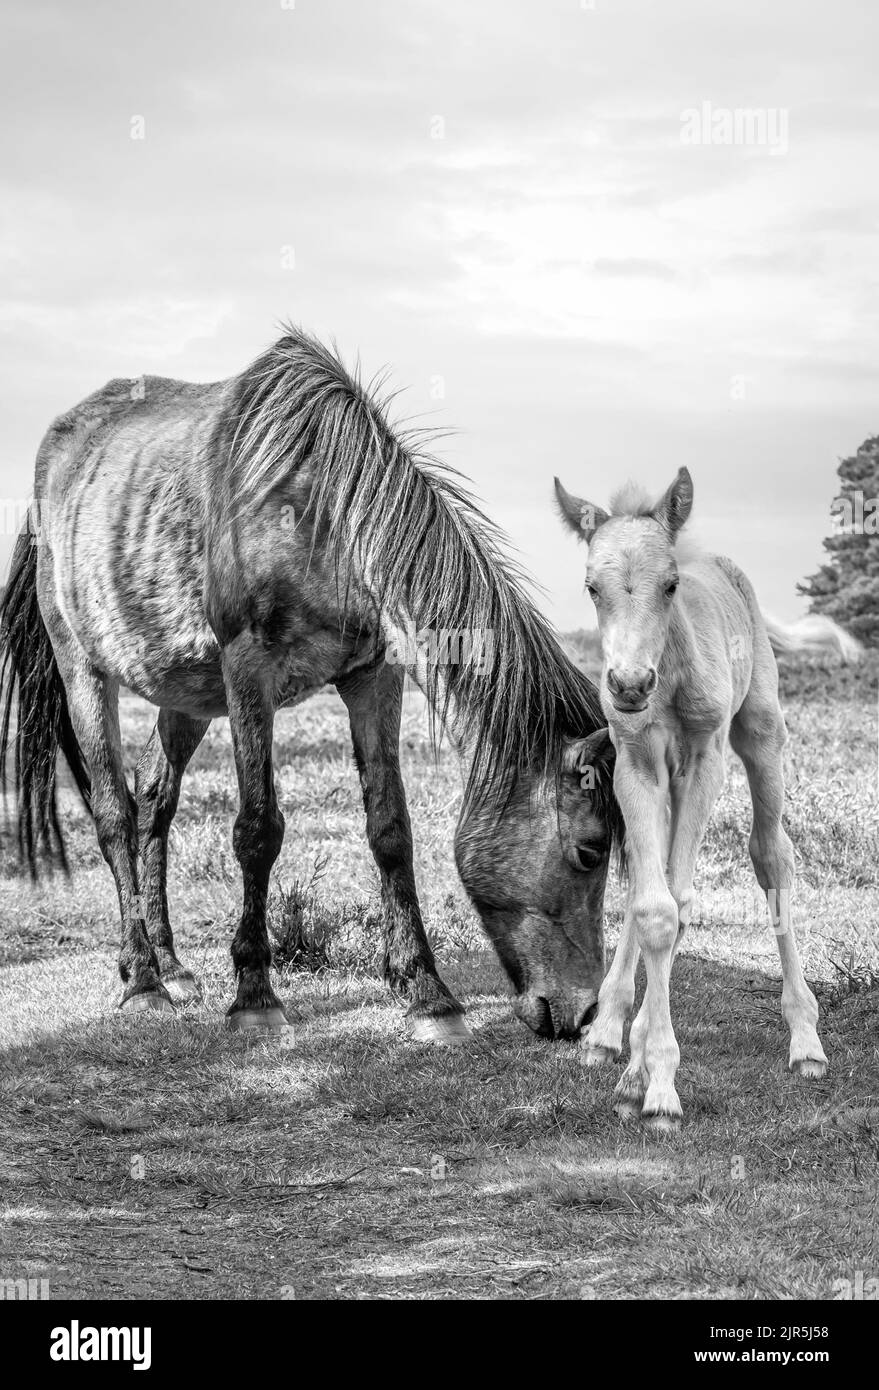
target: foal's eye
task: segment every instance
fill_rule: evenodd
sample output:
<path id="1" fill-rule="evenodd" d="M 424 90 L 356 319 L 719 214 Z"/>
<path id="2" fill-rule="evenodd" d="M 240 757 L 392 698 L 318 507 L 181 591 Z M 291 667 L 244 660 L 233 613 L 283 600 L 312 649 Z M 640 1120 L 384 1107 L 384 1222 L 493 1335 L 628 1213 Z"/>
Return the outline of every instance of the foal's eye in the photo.
<path id="1" fill-rule="evenodd" d="M 586 590 L 593 602 L 597 604 L 599 600 L 599 594 L 596 588 L 591 584 L 587 582 L 586 586 Z"/>
<path id="2" fill-rule="evenodd" d="M 679 584 L 678 578 L 675 578 L 667 584 L 665 592 L 668 598 L 672 598 L 675 594 L 678 588 Z"/>

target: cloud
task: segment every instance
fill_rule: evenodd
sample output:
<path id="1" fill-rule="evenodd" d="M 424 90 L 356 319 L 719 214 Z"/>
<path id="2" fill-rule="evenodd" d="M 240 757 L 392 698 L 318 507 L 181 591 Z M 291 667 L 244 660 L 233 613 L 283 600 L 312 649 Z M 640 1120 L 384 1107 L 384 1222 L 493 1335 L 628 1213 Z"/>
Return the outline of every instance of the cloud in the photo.
<path id="1" fill-rule="evenodd" d="M 877 427 L 870 363 L 879 360 L 879 199 L 871 179 L 877 120 L 874 68 L 877 12 L 848 0 L 835 7 L 803 7 L 799 0 L 667 0 L 600 0 L 593 12 L 570 0 L 443 0 L 324 0 L 286 8 L 225 0 L 134 7 L 93 0 L 86 9 L 34 0 L 8 15 L 2 105 L 9 146 L 0 193 L 0 263 L 5 273 L 0 325 L 8 382 L 0 472 L 7 493 L 28 486 L 34 449 L 50 418 L 110 377 L 151 370 L 204 379 L 240 371 L 288 316 L 363 357 L 367 371 L 391 362 L 395 380 L 411 383 L 411 410 L 462 428 L 449 448 L 554 591 L 564 622 L 574 621 L 573 572 L 542 509 L 550 467 L 586 460 L 611 474 L 655 469 L 658 486 L 684 456 L 700 460 L 700 499 L 721 518 L 741 480 L 773 468 L 777 436 L 796 434 L 804 513 L 819 534 L 836 457 Z M 781 158 L 750 148 L 681 145 L 681 112 L 699 104 L 790 109 L 790 150 Z M 793 549 L 784 573 L 763 549 L 762 530 L 737 521 L 736 536 L 776 611 L 795 610 Z M 134 115 L 144 118 L 145 140 L 131 139 Z"/>
<path id="2" fill-rule="evenodd" d="M 675 270 L 670 266 L 662 262 L 639 257 L 618 258 L 602 257 L 595 260 L 593 267 L 596 274 L 613 277 L 654 279 L 665 281 L 674 281 L 677 277 Z"/>

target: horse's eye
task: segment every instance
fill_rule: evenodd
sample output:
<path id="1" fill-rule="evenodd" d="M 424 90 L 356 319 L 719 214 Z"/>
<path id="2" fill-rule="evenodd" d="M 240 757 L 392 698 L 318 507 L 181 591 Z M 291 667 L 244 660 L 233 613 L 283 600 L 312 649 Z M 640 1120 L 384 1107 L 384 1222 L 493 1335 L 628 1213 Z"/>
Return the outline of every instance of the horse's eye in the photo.
<path id="1" fill-rule="evenodd" d="M 590 845 L 577 845 L 576 850 L 577 856 L 581 866 L 585 870 L 592 870 L 601 862 L 604 856 L 602 851 Z"/>
<path id="2" fill-rule="evenodd" d="M 667 584 L 665 592 L 667 597 L 672 598 L 675 594 L 679 585 L 679 581 L 676 577 Z"/>
<path id="3" fill-rule="evenodd" d="M 586 590 L 593 602 L 597 604 L 599 600 L 599 594 L 596 588 L 587 582 L 586 586 Z"/>

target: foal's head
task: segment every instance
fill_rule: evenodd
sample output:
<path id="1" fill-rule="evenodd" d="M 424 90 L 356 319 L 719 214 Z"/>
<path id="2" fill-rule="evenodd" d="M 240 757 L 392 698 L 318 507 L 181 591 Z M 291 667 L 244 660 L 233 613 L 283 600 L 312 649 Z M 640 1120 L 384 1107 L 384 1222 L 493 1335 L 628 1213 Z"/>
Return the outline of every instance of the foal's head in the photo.
<path id="1" fill-rule="evenodd" d="M 623 490 L 611 513 L 570 495 L 556 478 L 556 493 L 564 521 L 588 544 L 586 587 L 596 606 L 604 663 L 603 682 L 613 707 L 620 713 L 630 714 L 645 711 L 658 682 L 658 667 L 667 639 L 672 606 L 679 580 L 674 541 L 692 509 L 693 487 L 689 471 L 682 467 L 673 483 L 654 505 Z"/>

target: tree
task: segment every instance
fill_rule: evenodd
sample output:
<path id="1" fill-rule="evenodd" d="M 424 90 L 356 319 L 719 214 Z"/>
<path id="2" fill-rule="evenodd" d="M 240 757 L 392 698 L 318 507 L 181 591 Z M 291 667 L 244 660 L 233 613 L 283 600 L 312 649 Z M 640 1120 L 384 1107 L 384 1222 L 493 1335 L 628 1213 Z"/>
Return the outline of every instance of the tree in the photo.
<path id="1" fill-rule="evenodd" d="M 810 599 L 810 611 L 827 615 L 844 627 L 868 647 L 879 648 L 879 440 L 878 436 L 867 440 L 852 457 L 843 460 L 837 470 L 842 486 L 830 509 L 835 522 L 834 532 L 824 540 L 823 545 L 831 559 L 797 588 L 799 593 Z"/>

